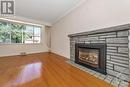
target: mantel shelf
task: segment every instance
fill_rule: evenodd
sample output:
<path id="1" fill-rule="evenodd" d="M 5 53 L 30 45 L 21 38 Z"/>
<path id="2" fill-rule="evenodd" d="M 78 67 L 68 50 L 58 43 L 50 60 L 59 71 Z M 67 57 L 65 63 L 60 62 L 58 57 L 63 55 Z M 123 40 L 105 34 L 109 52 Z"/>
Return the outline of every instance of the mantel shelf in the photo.
<path id="1" fill-rule="evenodd" d="M 112 27 L 100 29 L 92 31 L 84 32 L 72 34 L 69 34 L 68 37 L 73 37 L 78 36 L 89 35 L 101 33 L 105 33 L 109 32 L 120 31 L 129 30 L 130 28 L 130 24 L 126 24 L 124 25 L 114 26 Z"/>

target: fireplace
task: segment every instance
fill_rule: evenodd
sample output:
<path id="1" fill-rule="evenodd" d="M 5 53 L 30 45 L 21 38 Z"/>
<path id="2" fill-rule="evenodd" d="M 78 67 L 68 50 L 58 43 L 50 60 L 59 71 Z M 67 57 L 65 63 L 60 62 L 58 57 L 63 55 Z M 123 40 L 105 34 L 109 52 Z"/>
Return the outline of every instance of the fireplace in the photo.
<path id="1" fill-rule="evenodd" d="M 76 42 L 75 49 L 75 62 L 86 67 L 94 70 L 99 72 L 103 74 L 107 74 L 106 71 L 106 44 L 102 43 L 98 44 L 98 43 L 91 44 L 77 43 Z"/>

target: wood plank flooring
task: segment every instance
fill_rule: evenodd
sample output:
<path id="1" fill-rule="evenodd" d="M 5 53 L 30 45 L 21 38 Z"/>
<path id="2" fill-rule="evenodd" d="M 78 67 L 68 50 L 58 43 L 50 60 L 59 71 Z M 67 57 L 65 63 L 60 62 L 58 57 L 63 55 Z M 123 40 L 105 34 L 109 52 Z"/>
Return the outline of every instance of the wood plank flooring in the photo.
<path id="1" fill-rule="evenodd" d="M 19 56 L 5 57 L 1 57 L 0 60 L 0 87 L 112 87 L 111 85 L 99 79 L 98 79 L 91 75 L 76 68 L 72 66 L 65 62 L 67 59 L 58 55 L 51 53 L 40 53 L 38 54 L 33 54 L 25 56 Z"/>

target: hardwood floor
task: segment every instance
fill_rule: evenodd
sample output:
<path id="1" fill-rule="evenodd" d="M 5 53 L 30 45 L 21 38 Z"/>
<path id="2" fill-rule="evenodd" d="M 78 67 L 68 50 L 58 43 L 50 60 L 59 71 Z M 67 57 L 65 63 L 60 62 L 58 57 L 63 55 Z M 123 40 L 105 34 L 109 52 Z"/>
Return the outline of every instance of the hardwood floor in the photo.
<path id="1" fill-rule="evenodd" d="M 24 56 L 18 56 L 6 57 L 0 58 L 0 87 L 112 87 L 111 85 L 103 81 L 98 79 L 91 75 L 76 68 L 72 66 L 65 62 L 67 59 L 65 58 L 52 53 L 38 53 L 40 54 L 35 54 Z"/>

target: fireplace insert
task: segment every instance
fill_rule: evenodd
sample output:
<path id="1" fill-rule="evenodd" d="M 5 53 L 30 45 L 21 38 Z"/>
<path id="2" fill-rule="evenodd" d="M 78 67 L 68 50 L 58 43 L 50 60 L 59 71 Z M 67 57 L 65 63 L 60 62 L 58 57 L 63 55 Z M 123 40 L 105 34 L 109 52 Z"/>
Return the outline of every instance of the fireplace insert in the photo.
<path id="1" fill-rule="evenodd" d="M 75 62 L 86 67 L 94 70 L 99 72 L 103 74 L 107 74 L 106 71 L 106 44 L 102 43 L 98 44 L 100 43 L 89 44 L 81 43 L 76 43 L 75 48 Z"/>

